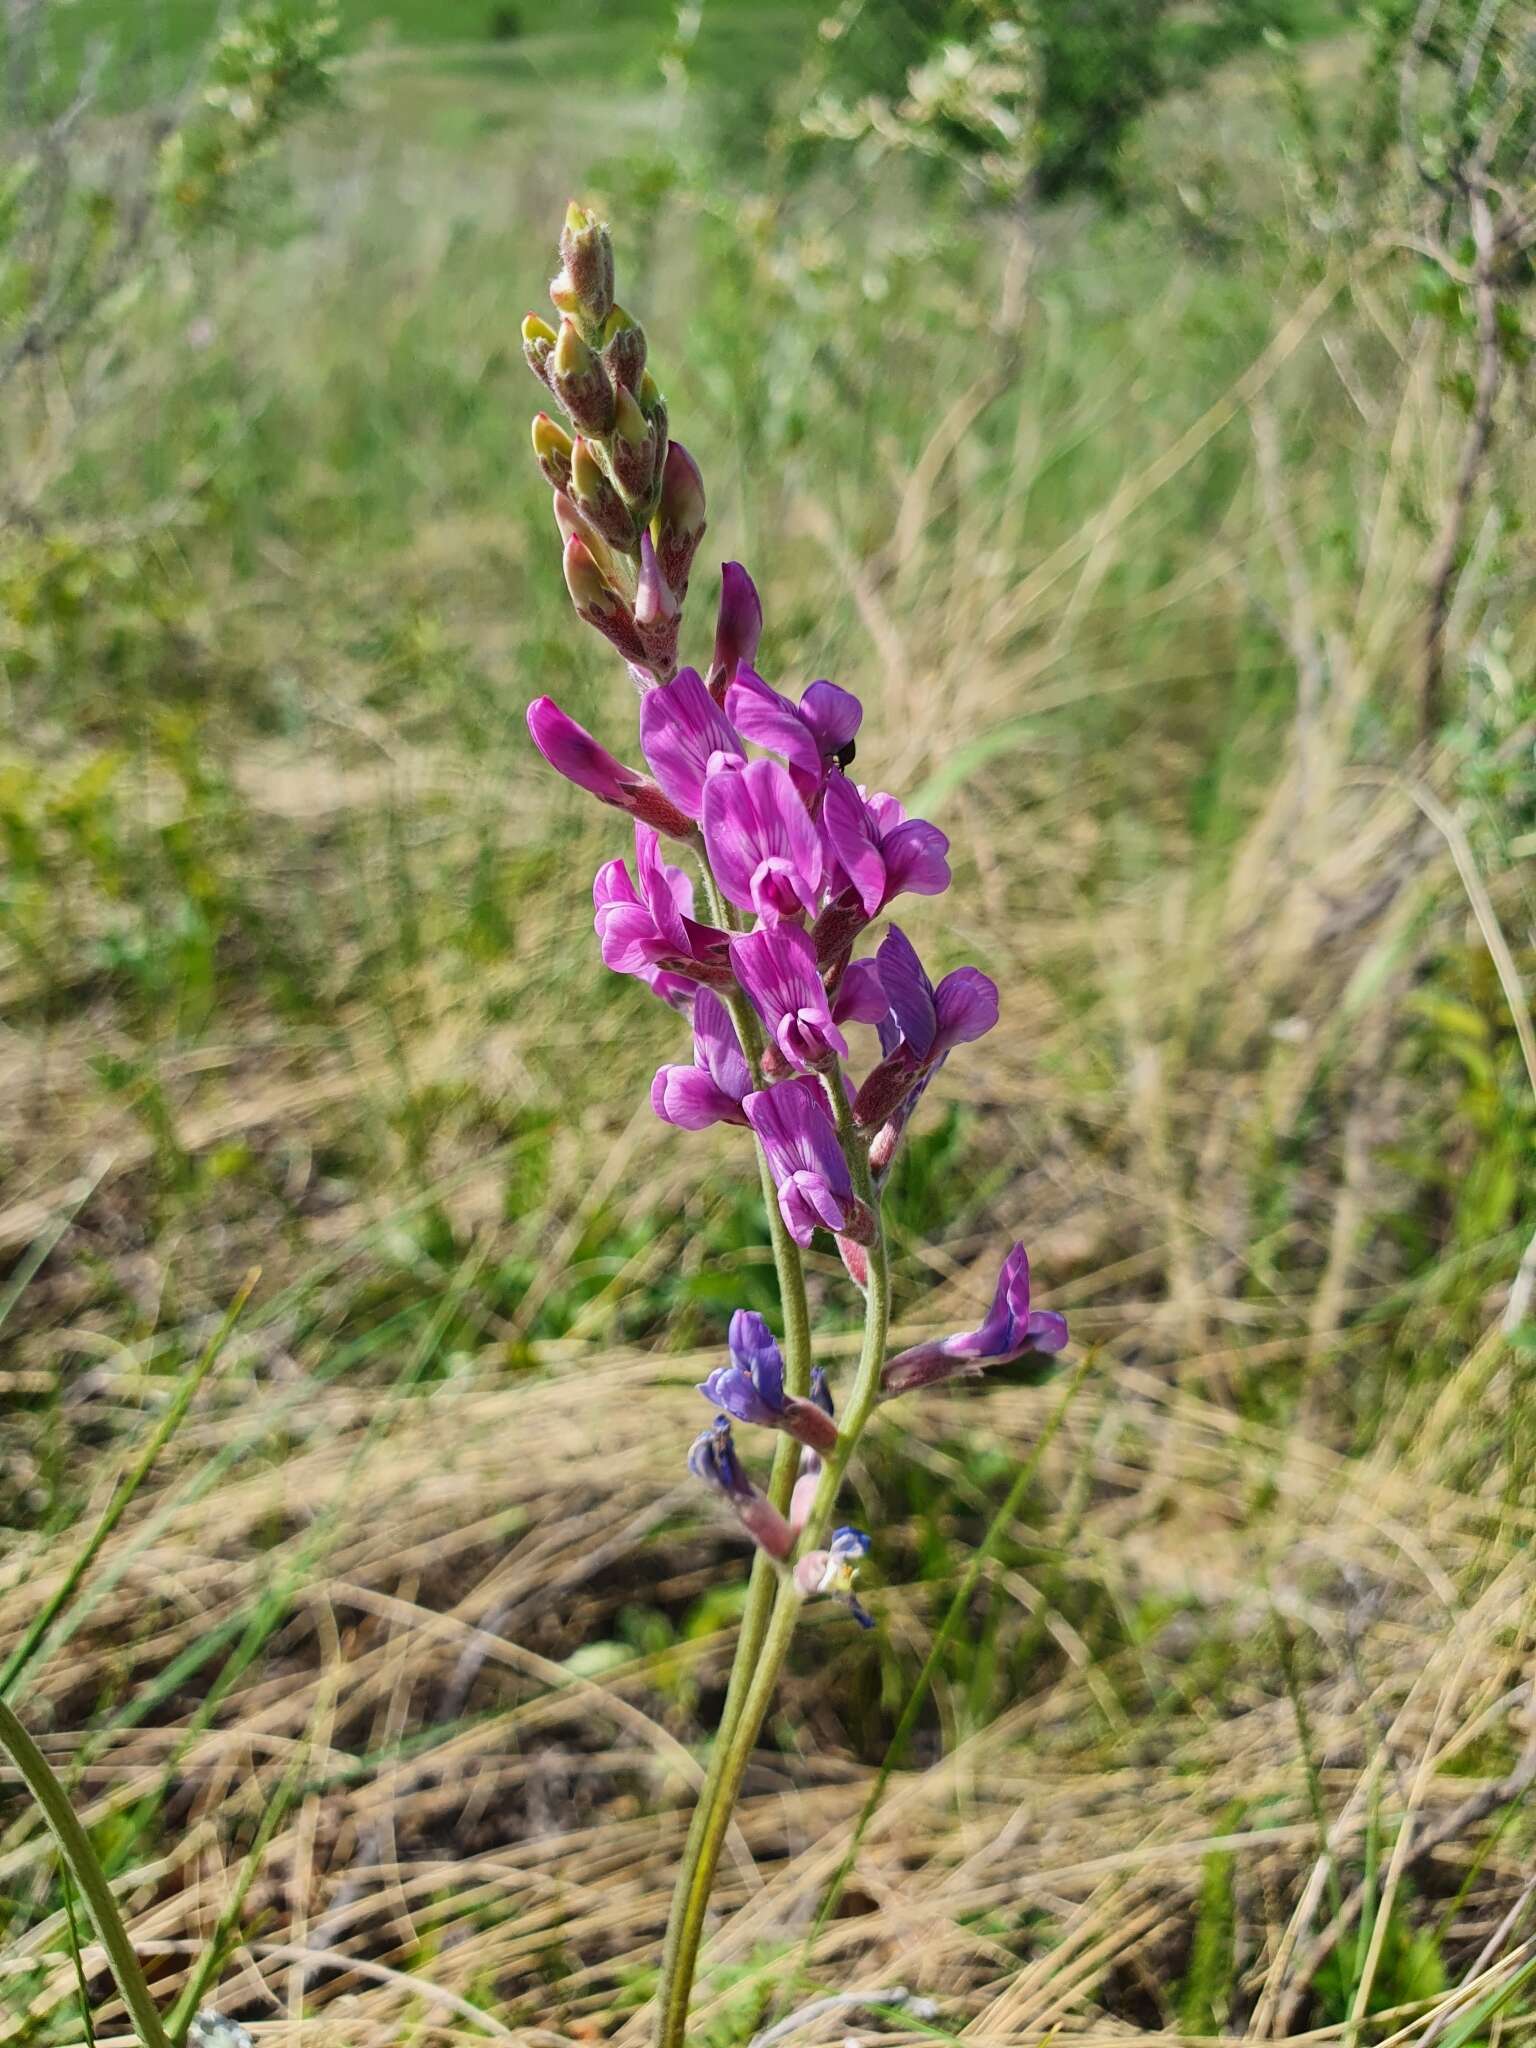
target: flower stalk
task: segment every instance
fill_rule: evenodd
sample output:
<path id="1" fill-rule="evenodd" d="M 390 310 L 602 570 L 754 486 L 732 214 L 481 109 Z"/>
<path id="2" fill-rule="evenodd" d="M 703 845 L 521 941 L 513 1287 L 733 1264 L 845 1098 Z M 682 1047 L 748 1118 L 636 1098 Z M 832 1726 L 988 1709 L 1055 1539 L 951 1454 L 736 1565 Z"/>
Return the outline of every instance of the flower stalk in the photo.
<path id="1" fill-rule="evenodd" d="M 721 1720 L 684 1849 L 665 1940 L 655 2022 L 657 2048 L 685 2048 L 690 1999 L 721 1850 L 806 1600 L 828 1598 L 870 1628 L 852 1584 L 872 1537 L 834 1525 L 840 1487 L 879 1402 L 1067 1339 L 1061 1317 L 1031 1309 L 1024 1247 L 1009 1253 L 983 1325 L 887 1358 L 892 1286 L 880 1198 L 897 1148 L 927 1086 L 952 1053 L 981 1039 L 997 1021 L 997 987 L 974 966 L 931 980 L 910 940 L 893 924 L 876 953 L 854 957 L 870 928 L 900 894 L 939 895 L 952 883 L 946 835 L 850 777 L 864 712 L 857 697 L 822 678 L 789 696 L 756 673 L 763 609 L 745 568 L 725 563 L 708 670 L 677 665 L 691 567 L 705 528 L 703 478 L 670 430 L 641 329 L 613 303 L 615 268 L 607 227 L 573 204 L 551 293 L 560 326 L 531 314 L 523 327 L 529 363 L 570 419 L 570 433 L 542 414 L 534 427 L 535 456 L 550 487 L 573 608 L 619 652 L 641 694 L 637 738 L 648 772 L 629 766 L 545 697 L 529 706 L 530 732 L 547 764 L 633 824 L 634 860 L 609 859 L 593 883 L 594 919 L 604 965 L 639 981 L 690 1023 L 693 1060 L 661 1067 L 650 1090 L 657 1117 L 686 1132 L 723 1124 L 751 1130 L 778 1284 L 783 1349 L 765 1317 L 743 1308 L 731 1319 L 726 1357 L 698 1388 L 717 1413 L 693 1444 L 688 1465 L 756 1549 Z M 864 1330 L 853 1381 L 838 1395 L 815 1366 L 803 1254 L 819 1240 L 835 1244 L 863 1298 Z M 758 1485 L 734 1431 L 774 1432 L 767 1488 Z M 666 860 L 667 841 L 694 855 L 700 883 Z M 875 1030 L 872 1056 L 849 1045 L 853 1026 Z"/>

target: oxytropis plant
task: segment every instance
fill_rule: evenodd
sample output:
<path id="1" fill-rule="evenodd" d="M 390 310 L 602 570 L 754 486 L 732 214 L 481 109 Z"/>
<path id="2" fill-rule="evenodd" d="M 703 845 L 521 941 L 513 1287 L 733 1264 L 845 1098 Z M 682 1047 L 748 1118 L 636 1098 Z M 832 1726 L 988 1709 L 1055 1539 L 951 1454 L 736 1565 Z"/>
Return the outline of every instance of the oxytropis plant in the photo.
<path id="1" fill-rule="evenodd" d="M 786 696 L 756 672 L 763 613 L 752 580 L 738 563 L 723 565 L 712 658 L 705 672 L 677 665 L 684 604 L 706 517 L 700 470 L 670 430 L 640 324 L 616 304 L 609 229 L 573 203 L 560 240 L 562 267 L 550 290 L 558 324 L 530 315 L 522 327 L 526 357 L 570 423 L 535 417 L 533 447 L 553 492 L 567 584 L 577 614 L 612 643 L 639 690 L 639 747 L 650 772 L 626 765 L 544 696 L 527 709 L 533 740 L 551 767 L 633 821 L 633 861 L 609 860 L 594 879 L 595 925 L 605 966 L 644 982 L 691 1029 L 691 1058 L 657 1072 L 650 1099 L 659 1118 L 687 1130 L 738 1124 L 753 1138 L 782 1300 L 782 1338 L 749 1310 L 732 1317 L 727 1357 L 698 1390 L 716 1412 L 689 1452 L 690 1471 L 737 1517 L 757 1552 L 720 1729 L 684 1854 L 664 1955 L 656 2040 L 679 2048 L 713 1875 L 735 1801 L 804 1601 L 826 1595 L 872 1626 L 852 1587 L 870 1537 L 835 1520 L 841 1478 L 878 1402 L 1067 1342 L 1064 1319 L 1032 1308 L 1024 1246 L 1007 1253 L 981 1326 L 887 1355 L 890 1284 L 880 1198 L 906 1128 L 928 1084 L 953 1051 L 990 1031 L 999 1013 L 994 982 L 971 966 L 932 982 L 907 936 L 893 923 L 875 945 L 872 928 L 901 894 L 938 895 L 951 883 L 946 835 L 850 775 L 863 714 L 859 699 L 825 679 Z M 828 1232 L 866 1304 L 859 1364 L 838 1401 L 813 1356 L 801 1252 Z M 775 1434 L 765 1484 L 750 1476 L 735 1425 Z M 850 1073 L 849 1028 L 871 1026 L 879 1039 L 860 1079 Z"/>

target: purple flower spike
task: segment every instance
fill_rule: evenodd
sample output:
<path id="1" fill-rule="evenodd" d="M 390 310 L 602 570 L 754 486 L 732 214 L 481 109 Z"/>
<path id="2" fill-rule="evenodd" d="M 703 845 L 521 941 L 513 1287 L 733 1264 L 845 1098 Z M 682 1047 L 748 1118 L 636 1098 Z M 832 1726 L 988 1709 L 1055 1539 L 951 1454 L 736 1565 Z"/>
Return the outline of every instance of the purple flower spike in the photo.
<path id="1" fill-rule="evenodd" d="M 777 1560 L 786 1559 L 795 1541 L 788 1524 L 747 1476 L 735 1451 L 729 1419 L 723 1414 L 695 1440 L 688 1457 L 689 1472 L 724 1497 L 756 1543 Z"/>
<path id="2" fill-rule="evenodd" d="M 721 568 L 721 591 L 713 659 L 707 685 L 721 704 L 741 665 L 750 666 L 756 658 L 763 622 L 762 606 L 752 579 L 741 564 L 727 561 Z"/>
<path id="3" fill-rule="evenodd" d="M 791 1079 L 747 1096 L 743 1105 L 748 1120 L 764 1148 L 775 1185 L 781 1215 L 790 1234 L 801 1247 L 809 1246 L 818 1225 L 863 1242 L 873 1235 L 873 1220 L 855 1195 L 835 1127 L 817 1084 L 810 1080 Z"/>
<path id="4" fill-rule="evenodd" d="M 621 763 L 546 696 L 531 702 L 526 716 L 532 738 L 548 763 L 569 780 L 604 802 L 671 836 L 691 837 L 692 821 L 653 781 Z"/>
<path id="5" fill-rule="evenodd" d="M 657 1117 L 683 1129 L 697 1130 L 722 1122 L 745 1126 L 747 1120 L 741 1104 L 752 1083 L 731 1019 L 719 997 L 706 988 L 700 988 L 693 1001 L 694 1061 L 692 1066 L 671 1065 L 660 1067 L 652 1083 L 651 1100 Z"/>
<path id="6" fill-rule="evenodd" d="M 949 887 L 948 839 L 938 828 L 924 820 L 907 818 L 896 800 L 881 792 L 867 799 L 845 775 L 836 770 L 828 776 L 822 816 L 835 891 L 853 890 L 867 918 L 872 918 L 899 892 L 935 895 Z"/>
<path id="7" fill-rule="evenodd" d="M 791 1065 L 803 1069 L 819 1068 L 848 1053 L 848 1045 L 836 1025 L 817 969 L 814 947 L 801 927 L 780 923 L 730 940 L 730 959 L 738 980 L 752 1001 L 774 1041 Z"/>
<path id="8" fill-rule="evenodd" d="M 739 762 L 744 757 L 741 738 L 715 702 L 695 669 L 683 669 L 672 681 L 646 693 L 640 707 L 641 747 L 664 793 L 689 817 L 697 820 L 702 807 L 704 786 L 711 759 L 716 753 Z"/>
<path id="9" fill-rule="evenodd" d="M 755 913 L 767 925 L 803 912 L 814 914 L 823 871 L 822 847 L 815 827 L 787 771 L 777 761 L 757 760 L 740 769 L 718 761 L 706 781 L 703 797 L 703 828 L 707 851 L 719 886 L 732 903 Z"/>
<path id="10" fill-rule="evenodd" d="M 838 1438 L 823 1377 L 819 1375 L 821 1400 L 802 1400 L 785 1393 L 783 1363 L 779 1348 L 765 1320 L 753 1311 L 737 1311 L 732 1318 L 728 1338 L 731 1363 L 712 1372 L 698 1391 L 737 1421 L 783 1430 L 816 1453 L 834 1449 Z"/>
<path id="11" fill-rule="evenodd" d="M 980 1328 L 917 1345 L 887 1361 L 882 1374 L 882 1396 L 888 1397 L 956 1377 L 979 1375 L 986 1366 L 1006 1364 L 1029 1352 L 1058 1354 L 1068 1342 L 1067 1320 L 1055 1312 L 1031 1310 L 1028 1258 L 1023 1243 L 1015 1243 L 1002 1265 L 990 1310 Z"/>
<path id="12" fill-rule="evenodd" d="M 662 862 L 656 833 L 638 822 L 635 828 L 635 881 L 621 858 L 605 863 L 594 880 L 595 925 L 604 962 L 611 970 L 640 978 L 670 1001 L 675 993 L 665 978 L 685 977 L 687 982 L 729 986 L 731 982 L 726 935 L 692 920 L 692 885 L 685 873 Z"/>

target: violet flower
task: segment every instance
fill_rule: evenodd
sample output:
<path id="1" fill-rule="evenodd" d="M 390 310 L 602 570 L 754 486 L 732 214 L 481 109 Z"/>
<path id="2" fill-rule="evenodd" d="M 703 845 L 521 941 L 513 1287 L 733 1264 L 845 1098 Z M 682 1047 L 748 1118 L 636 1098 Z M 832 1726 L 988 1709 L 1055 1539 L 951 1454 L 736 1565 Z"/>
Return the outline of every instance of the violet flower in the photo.
<path id="1" fill-rule="evenodd" d="M 757 1545 L 777 1560 L 787 1559 L 795 1540 L 786 1521 L 748 1477 L 736 1456 L 729 1419 L 723 1414 L 693 1442 L 688 1458 L 689 1472 L 725 1498 Z"/>
<path id="2" fill-rule="evenodd" d="M 809 1079 L 790 1079 L 747 1096 L 743 1104 L 748 1121 L 763 1146 L 776 1189 L 778 1204 L 785 1226 L 798 1244 L 808 1247 L 818 1225 L 861 1242 L 873 1241 L 874 1220 L 855 1194 L 835 1126 L 818 1085 Z"/>
<path id="3" fill-rule="evenodd" d="M 692 837 L 693 822 L 651 779 L 622 764 L 548 697 L 540 697 L 528 705 L 527 720 L 532 739 L 548 763 L 566 778 L 604 802 L 673 837 Z"/>
<path id="4" fill-rule="evenodd" d="M 725 562 L 721 571 L 721 590 L 712 663 L 707 685 L 720 703 L 743 664 L 749 667 L 756 658 L 763 622 L 761 602 L 750 575 L 740 563 Z"/>
<path id="5" fill-rule="evenodd" d="M 637 821 L 635 828 L 635 881 L 621 858 L 603 864 L 593 883 L 596 928 L 603 962 L 614 971 L 639 977 L 670 1001 L 676 1001 L 676 990 L 658 983 L 658 977 L 682 977 L 685 984 L 732 985 L 726 935 L 692 920 L 692 885 L 685 873 L 662 862 L 656 833 Z"/>
<path id="6" fill-rule="evenodd" d="M 682 1129 L 698 1130 L 723 1122 L 746 1126 L 747 1119 L 741 1103 L 753 1084 L 728 1012 L 718 996 L 706 988 L 699 988 L 693 1000 L 694 1063 L 690 1066 L 665 1065 L 656 1072 L 651 1089 L 651 1103 L 657 1117 Z"/>
<path id="7" fill-rule="evenodd" d="M 829 1452 L 838 1442 L 825 1376 L 819 1370 L 813 1375 L 811 1399 L 805 1400 L 785 1393 L 784 1366 L 780 1350 L 764 1318 L 753 1311 L 738 1310 L 733 1314 L 727 1339 L 732 1363 L 715 1369 L 699 1387 L 701 1394 L 738 1421 L 781 1430 L 815 1452 Z"/>
<path id="8" fill-rule="evenodd" d="M 843 765 L 852 758 L 853 740 L 862 719 L 862 705 L 856 697 L 824 680 L 809 685 L 798 706 L 776 691 L 748 667 L 741 667 L 725 696 L 726 709 L 743 736 L 785 759 L 801 795 L 809 801 L 818 795 L 830 765 Z"/>
<path id="9" fill-rule="evenodd" d="M 663 791 L 691 820 L 700 817 L 705 781 L 712 757 L 718 754 L 737 761 L 744 760 L 742 739 L 710 694 L 696 670 L 685 668 L 670 682 L 647 692 L 640 706 L 641 748 Z"/>
<path id="10" fill-rule="evenodd" d="M 831 903 L 825 917 L 827 944 L 818 926 L 819 952 L 824 960 L 899 893 L 940 894 L 949 886 L 948 839 L 937 827 L 922 819 L 909 819 L 898 801 L 881 791 L 867 798 L 840 769 L 828 774 L 823 800 L 822 825 L 829 870 L 829 895 L 850 898 L 848 904 Z"/>
<path id="11" fill-rule="evenodd" d="M 817 967 L 814 947 L 801 927 L 779 923 L 729 940 L 731 966 L 774 1041 L 791 1065 L 806 1070 L 823 1067 L 848 1054 L 848 1046 L 836 1024 Z"/>
<path id="12" fill-rule="evenodd" d="M 820 837 L 786 769 L 773 760 L 756 760 L 741 768 L 717 761 L 705 783 L 702 812 L 705 844 L 717 883 L 729 900 L 769 923 L 804 913 L 815 914 L 824 865 Z"/>
<path id="13" fill-rule="evenodd" d="M 990 1309 L 979 1329 L 916 1345 L 886 1361 L 881 1378 L 883 1399 L 959 1376 L 978 1376 L 987 1366 L 1007 1364 L 1028 1352 L 1059 1353 L 1069 1341 L 1066 1319 L 1056 1312 L 1031 1310 L 1028 1258 L 1023 1243 L 1015 1243 L 1002 1265 Z"/>
<path id="14" fill-rule="evenodd" d="M 880 1034 L 885 1056 L 861 1085 L 855 1103 L 855 1120 L 870 1130 L 894 1115 L 915 1087 L 933 1074 L 957 1045 L 974 1041 L 993 1028 L 999 1016 L 996 983 L 975 967 L 961 967 L 945 977 L 935 990 L 907 936 L 892 924 L 876 955 L 881 980 L 891 1010 Z"/>

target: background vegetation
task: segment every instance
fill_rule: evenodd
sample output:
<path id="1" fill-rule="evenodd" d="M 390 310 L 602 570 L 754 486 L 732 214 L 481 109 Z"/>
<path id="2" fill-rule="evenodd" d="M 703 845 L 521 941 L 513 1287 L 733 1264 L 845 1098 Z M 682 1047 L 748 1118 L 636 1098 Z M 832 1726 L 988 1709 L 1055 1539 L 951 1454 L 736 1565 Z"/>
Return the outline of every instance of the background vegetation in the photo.
<path id="1" fill-rule="evenodd" d="M 317 109 L 324 40 L 207 48 L 210 6 L 19 5 L 8 14 L 14 80 L 0 275 L 0 874 L 0 1654 L 14 1651 L 254 1266 L 261 1277 L 183 1426 L 12 1695 L 74 1794 L 164 1995 L 215 1945 L 226 2013 L 324 2042 L 639 2039 L 670 1880 L 745 1568 L 681 1474 L 701 1374 L 735 1305 L 769 1306 L 767 1239 L 732 1147 L 661 1131 L 645 1097 L 673 1020 L 596 965 L 586 883 L 614 833 L 531 756 L 522 707 L 547 690 L 613 741 L 629 732 L 627 686 L 570 617 L 525 425 L 536 398 L 516 340 L 570 191 L 607 209 L 677 424 L 711 486 L 709 557 L 746 559 L 765 594 L 769 677 L 836 676 L 873 707 L 861 769 L 946 824 L 964 861 L 955 892 L 909 920 L 926 953 L 981 962 L 1005 990 L 1004 1025 L 927 1108 L 892 1204 L 907 1333 L 962 1322 L 1015 1234 L 1091 1362 L 1038 1466 L 1024 1467 L 1061 1394 L 1023 1382 L 934 1399 L 873 1431 L 855 1517 L 876 1531 L 878 1633 L 815 1613 L 746 1799 L 700 1994 L 700 2039 L 724 2048 L 801 2011 L 804 2041 L 1249 2036 L 1463 2048 L 1529 2030 L 1536 1254 L 1536 1044 L 1532 1038 L 1536 692 L 1525 243 L 1482 249 L 1473 197 L 1516 224 L 1529 199 L 1532 13 L 1519 2 L 1365 13 L 1076 4 L 1027 13 L 746 1 L 342 6 L 331 97 Z M 50 1838 L 12 1786 L 0 1802 L 0 2042 L 56 2043 L 125 2032 L 88 1929 L 79 1959 Z M 847 1290 L 828 1260 L 814 1269 L 828 1364 L 846 1353 Z M 71 172 L 55 210 L 37 209 L 41 132 Z"/>

